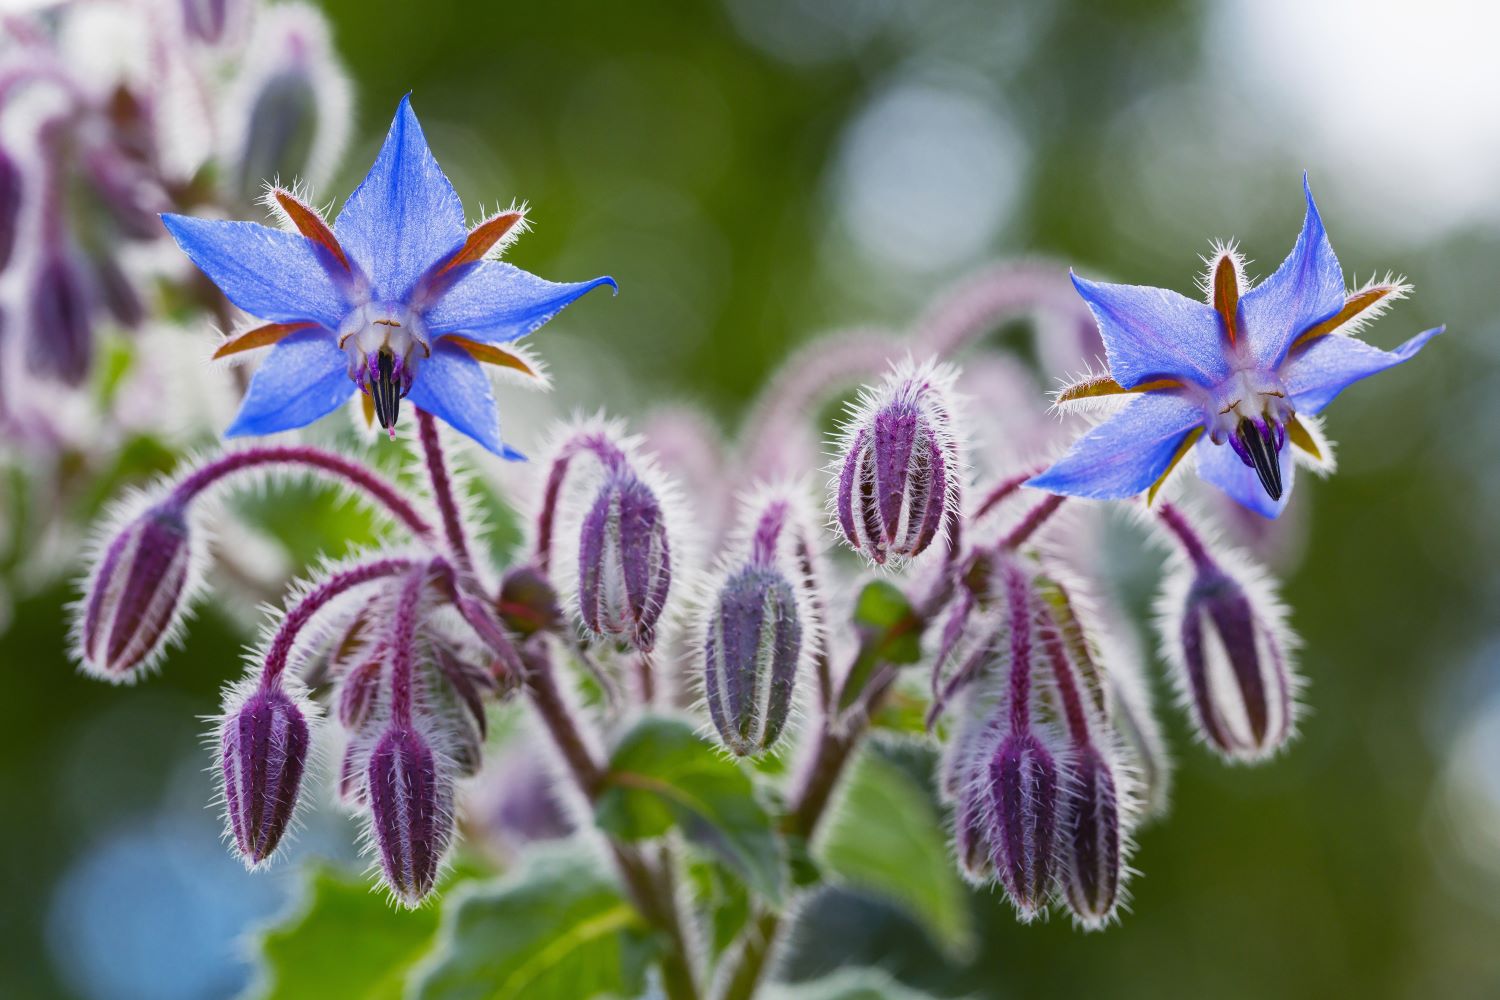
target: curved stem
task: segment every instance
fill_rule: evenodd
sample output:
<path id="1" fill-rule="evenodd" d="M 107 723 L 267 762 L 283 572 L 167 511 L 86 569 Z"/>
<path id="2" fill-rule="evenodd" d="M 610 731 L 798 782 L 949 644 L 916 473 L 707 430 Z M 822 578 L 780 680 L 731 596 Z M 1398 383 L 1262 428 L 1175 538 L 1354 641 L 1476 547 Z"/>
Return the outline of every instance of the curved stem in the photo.
<path id="1" fill-rule="evenodd" d="M 284 671 L 297 636 L 315 614 L 336 597 L 356 587 L 374 580 L 407 572 L 418 565 L 410 559 L 387 559 L 359 565 L 332 575 L 312 589 L 286 614 L 272 640 L 261 675 L 261 689 L 268 690 L 277 685 Z"/>
<path id="2" fill-rule="evenodd" d="M 1182 511 L 1177 507 L 1168 503 L 1162 503 L 1157 511 L 1160 520 L 1178 540 L 1187 556 L 1200 571 L 1216 566 L 1205 542 Z"/>
<path id="3" fill-rule="evenodd" d="M 973 513 L 971 519 L 976 521 L 985 516 L 1003 501 L 1020 489 L 1027 480 L 1040 473 L 1044 467 L 1040 467 L 1031 471 L 1013 476 L 1001 481 L 990 489 Z"/>
<path id="4" fill-rule="evenodd" d="M 435 417 L 419 408 L 417 414 L 420 438 L 433 495 L 439 511 L 449 550 L 460 573 L 466 577 L 473 576 L 474 567 L 452 483 L 447 469 Z"/>
<path id="5" fill-rule="evenodd" d="M 308 446 L 261 446 L 227 453 L 199 467 L 177 484 L 171 495 L 172 501 L 185 506 L 208 488 L 225 478 L 245 471 L 271 466 L 302 467 L 331 477 L 355 488 L 374 501 L 419 538 L 431 538 L 432 529 L 407 498 L 364 466 L 339 455 Z"/>

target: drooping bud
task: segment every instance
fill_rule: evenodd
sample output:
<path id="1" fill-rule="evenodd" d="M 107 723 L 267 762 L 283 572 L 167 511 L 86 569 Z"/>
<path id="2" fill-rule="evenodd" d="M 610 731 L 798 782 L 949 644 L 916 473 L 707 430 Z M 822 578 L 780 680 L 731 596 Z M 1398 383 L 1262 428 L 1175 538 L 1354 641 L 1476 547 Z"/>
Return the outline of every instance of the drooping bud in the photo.
<path id="1" fill-rule="evenodd" d="M 847 543 L 875 564 L 904 561 L 923 552 L 945 527 L 946 516 L 957 506 L 960 475 L 960 459 L 953 431 L 949 395 L 954 373 L 945 367 L 905 365 L 896 368 L 878 389 L 866 391 L 845 430 L 840 463 L 832 483 L 836 516 Z"/>
<path id="2" fill-rule="evenodd" d="M 526 565 L 510 569 L 503 578 L 497 610 L 508 629 L 523 638 L 541 631 L 555 630 L 562 625 L 563 617 L 556 593 L 544 574 L 534 566 Z"/>
<path id="3" fill-rule="evenodd" d="M 288 827 L 294 811 L 310 745 L 310 731 L 302 710 L 280 686 L 269 688 L 253 688 L 247 698 L 242 693 L 231 695 L 231 701 L 240 701 L 238 707 L 226 711 L 219 735 L 220 771 L 229 829 L 237 850 L 249 868 L 259 866 L 272 856 Z"/>
<path id="4" fill-rule="evenodd" d="M 1033 919 L 1043 911 L 1053 890 L 1060 805 L 1059 771 L 1055 757 L 1032 732 L 1007 733 L 998 743 L 989 764 L 992 828 L 989 836 L 995 868 L 1023 922 Z"/>
<path id="5" fill-rule="evenodd" d="M 769 566 L 748 565 L 725 580 L 704 637 L 705 689 L 710 715 L 725 746 L 739 756 L 759 754 L 770 748 L 780 736 L 789 718 L 804 632 L 793 586 L 780 572 Z"/>
<path id="6" fill-rule="evenodd" d="M 1294 682 L 1275 627 L 1239 582 L 1216 568 L 1198 572 L 1190 585 L 1182 613 L 1179 635 L 1181 675 L 1200 733 L 1215 748 L 1233 760 L 1255 761 L 1273 754 L 1291 737 L 1294 719 Z"/>
<path id="7" fill-rule="evenodd" d="M 44 258 L 30 283 L 30 321 L 28 332 L 27 363 L 33 372 L 76 386 L 82 382 L 89 371 L 93 352 L 91 329 L 91 295 L 85 277 L 71 256 L 61 253 L 51 253 Z"/>
<path id="8" fill-rule="evenodd" d="M 169 498 L 150 507 L 126 523 L 101 550 L 101 556 L 76 612 L 75 627 L 76 655 L 82 667 L 91 674 L 114 682 L 131 681 L 158 659 L 175 633 L 185 613 L 195 560 L 189 521 L 184 509 Z"/>
<path id="9" fill-rule="evenodd" d="M 671 581 L 670 546 L 661 504 L 651 488 L 626 467 L 608 472 L 581 526 L 579 556 L 579 608 L 585 626 L 597 635 L 623 637 L 640 650 L 648 651 L 654 646 L 656 625 L 663 610 Z"/>
<path id="10" fill-rule="evenodd" d="M 201 41 L 214 45 L 224 39 L 227 30 L 245 18 L 247 5 L 241 0 L 180 0 L 184 26 L 188 34 Z"/>
<path id="11" fill-rule="evenodd" d="M 1083 925 L 1091 929 L 1101 928 L 1114 913 L 1120 892 L 1122 865 L 1122 832 L 1118 788 L 1113 770 L 1103 754 L 1095 746 L 1089 745 L 1080 749 L 1069 763 L 1069 786 L 1064 807 L 1061 833 L 1065 897 L 1068 907 Z"/>
<path id="12" fill-rule="evenodd" d="M 379 849 L 384 877 L 393 894 L 407 907 L 416 907 L 435 885 L 441 861 L 453 834 L 452 781 L 426 738 L 413 727 L 397 724 L 386 730 L 371 752 L 368 766 L 367 791 L 374 837 Z"/>

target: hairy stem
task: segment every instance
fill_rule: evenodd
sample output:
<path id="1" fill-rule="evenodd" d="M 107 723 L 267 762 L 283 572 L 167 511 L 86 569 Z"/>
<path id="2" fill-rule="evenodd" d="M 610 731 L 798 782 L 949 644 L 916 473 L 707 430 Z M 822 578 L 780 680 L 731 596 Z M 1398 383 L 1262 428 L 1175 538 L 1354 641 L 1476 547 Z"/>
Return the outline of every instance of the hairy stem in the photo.
<path id="1" fill-rule="evenodd" d="M 387 559 L 359 565 L 332 575 L 312 589 L 286 614 L 272 640 L 262 672 L 260 685 L 263 691 L 276 686 L 285 669 L 297 636 L 317 612 L 338 596 L 353 588 L 380 578 L 398 575 L 413 569 L 418 565 L 414 561 L 405 559 Z"/>
<path id="2" fill-rule="evenodd" d="M 1027 542 L 1035 533 L 1060 508 L 1066 497 L 1054 494 L 1049 496 L 1030 510 L 1021 521 L 999 544 L 1001 549 L 1014 551 Z"/>
<path id="3" fill-rule="evenodd" d="M 307 446 L 263 446 L 228 452 L 198 468 L 176 485 L 171 495 L 171 501 L 183 506 L 187 505 L 206 489 L 225 478 L 244 471 L 272 466 L 302 467 L 328 476 L 356 489 L 383 508 L 417 537 L 425 539 L 432 537 L 432 528 L 406 497 L 364 466 L 334 453 Z"/>
<path id="4" fill-rule="evenodd" d="M 695 1000 L 699 995 L 677 906 L 670 871 L 655 872 L 636 849 L 610 840 L 611 853 L 626 888 L 641 915 L 666 936 L 668 946 L 661 960 L 663 988 L 669 1000 Z M 536 641 L 525 646 L 521 654 L 525 667 L 525 684 L 535 710 L 551 736 L 576 784 L 592 805 L 604 789 L 606 772 L 584 739 L 556 682 L 551 662 L 543 641 Z"/>
<path id="5" fill-rule="evenodd" d="M 1162 503 L 1157 511 L 1160 520 L 1178 540 L 1184 552 L 1196 567 L 1201 570 L 1213 567 L 1215 563 L 1204 540 L 1181 510 L 1172 504 Z"/>
<path id="6" fill-rule="evenodd" d="M 453 487 L 445 461 L 436 420 L 430 413 L 417 409 L 419 434 L 433 495 L 439 511 L 448 548 L 461 575 L 472 578 L 474 567 Z"/>

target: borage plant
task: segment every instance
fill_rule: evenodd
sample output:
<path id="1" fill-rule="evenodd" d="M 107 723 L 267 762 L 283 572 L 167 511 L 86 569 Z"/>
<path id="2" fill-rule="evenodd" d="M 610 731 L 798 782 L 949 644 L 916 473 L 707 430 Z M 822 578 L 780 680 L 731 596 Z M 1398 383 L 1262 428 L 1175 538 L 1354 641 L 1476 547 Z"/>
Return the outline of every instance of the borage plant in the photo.
<path id="1" fill-rule="evenodd" d="M 138 679 L 181 631 L 206 563 L 204 499 L 268 469 L 303 470 L 334 481 L 389 517 L 392 543 L 326 567 L 296 590 L 253 654 L 250 675 L 228 688 L 215 739 L 229 841 L 252 869 L 273 859 L 304 805 L 314 747 L 336 743 L 332 788 L 365 821 L 383 882 L 400 905 L 419 908 L 440 885 L 472 778 L 484 769 L 494 718 L 507 719 L 507 754 L 544 755 L 565 810 L 563 843 L 529 848 L 497 883 L 469 881 L 449 895 L 437 938 L 409 977 L 416 995 L 753 997 L 769 982 L 805 899 L 829 883 L 861 886 L 906 907 L 956 951 L 971 943 L 957 877 L 1004 892 L 1023 922 L 1060 911 L 1091 931 L 1116 920 L 1125 902 L 1132 834 L 1165 806 L 1168 766 L 1131 636 L 1099 554 L 1104 535 L 1148 524 L 1174 552 L 1161 598 L 1162 643 L 1200 739 L 1230 762 L 1260 761 L 1287 745 L 1297 720 L 1296 642 L 1267 575 L 1211 536 L 1186 506 L 1157 497 L 1174 465 L 1196 447 L 1201 475 L 1253 510 L 1273 516 L 1287 503 L 1294 455 L 1326 472 L 1333 456 L 1314 418 L 1345 385 L 1411 357 L 1432 332 L 1388 355 L 1353 337 L 1353 328 L 1407 291 L 1394 280 L 1348 292 L 1309 193 L 1305 228 L 1285 265 L 1248 290 L 1239 256 L 1226 249 L 1211 259 L 1205 305 L 1166 291 L 1075 281 L 1102 335 L 1109 372 L 1061 390 L 1057 404 L 1130 402 L 1049 467 L 1033 462 L 1078 425 L 1051 421 L 1016 362 L 975 347 L 1009 315 L 1046 312 L 1083 336 L 1095 329 L 1057 272 L 1041 266 L 997 268 L 927 315 L 909 339 L 853 335 L 813 345 L 776 378 L 737 445 L 677 481 L 649 451 L 670 436 L 661 421 L 648 441 L 603 418 L 574 421 L 554 435 L 525 556 L 496 567 L 471 542 L 480 532 L 438 421 L 506 457 L 484 362 L 535 373 L 514 343 L 606 278 L 559 286 L 491 258 L 524 224 L 518 208 L 465 227 L 461 207 L 404 100 L 373 169 L 331 225 L 300 196 L 272 187 L 269 200 L 283 228 L 167 216 L 171 234 L 230 301 L 256 319 L 217 353 L 268 348 L 229 435 L 285 431 L 322 418 L 358 390 L 366 414 L 395 438 L 403 399 L 413 408 L 426 489 L 417 497 L 361 459 L 297 444 L 243 446 L 208 458 L 128 505 L 101 542 L 77 615 L 77 657 L 87 671 L 114 682 Z M 815 503 L 813 416 L 827 398 L 871 374 L 835 442 L 824 517 Z M 898 757 L 938 747 L 937 808 Z M 1129 518 L 1065 496 L 1124 499 Z"/>

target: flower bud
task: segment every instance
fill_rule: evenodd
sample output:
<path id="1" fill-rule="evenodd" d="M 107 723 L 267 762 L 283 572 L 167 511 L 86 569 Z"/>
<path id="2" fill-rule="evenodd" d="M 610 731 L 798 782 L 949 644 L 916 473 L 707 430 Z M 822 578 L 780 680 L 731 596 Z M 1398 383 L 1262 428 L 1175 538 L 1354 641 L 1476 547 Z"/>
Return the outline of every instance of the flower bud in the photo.
<path id="1" fill-rule="evenodd" d="M 540 631 L 554 631 L 562 625 L 563 617 L 556 593 L 544 573 L 534 566 L 528 565 L 510 569 L 503 578 L 497 610 L 508 629 L 524 639 Z"/>
<path id="2" fill-rule="evenodd" d="M 257 867 L 271 857 L 285 832 L 294 811 L 310 745 L 309 727 L 303 714 L 291 697 L 279 687 L 256 689 L 234 710 L 227 712 L 220 730 L 220 770 L 229 829 L 238 852 L 249 867 Z"/>
<path id="3" fill-rule="evenodd" d="M 247 5 L 243 0 L 180 0 L 184 26 L 188 34 L 204 43 L 215 44 L 223 40 L 227 29 L 245 18 Z"/>
<path id="4" fill-rule="evenodd" d="M 267 77 L 262 83 L 251 107 L 244 148 L 238 171 L 239 189 L 249 201 L 267 178 L 282 176 L 302 176 L 308 169 L 318 128 L 318 103 L 311 77 L 299 68 L 292 68 Z"/>
<path id="5" fill-rule="evenodd" d="M 85 671 L 111 681 L 130 681 L 159 657 L 174 634 L 184 614 L 190 578 L 196 570 L 189 523 L 183 508 L 169 499 L 152 506 L 130 521 L 110 540 L 89 583 L 75 623 L 76 654 Z"/>
<path id="6" fill-rule="evenodd" d="M 712 720 L 725 746 L 739 756 L 759 754 L 772 747 L 782 733 L 791 712 L 793 690 L 803 643 L 803 629 L 794 587 L 780 572 L 770 566 L 750 564 L 729 577 L 722 586 L 704 636 L 705 692 Z"/>
<path id="7" fill-rule="evenodd" d="M 654 646 L 655 627 L 663 609 L 671 581 L 670 549 L 662 508 L 652 489 L 627 469 L 615 469 L 607 475 L 582 524 L 579 561 L 579 607 L 585 626 L 597 635 L 622 636 L 643 652 Z"/>
<path id="8" fill-rule="evenodd" d="M 1197 567 L 1183 602 L 1176 647 L 1180 679 L 1200 734 L 1212 747 L 1231 760 L 1248 762 L 1266 758 L 1284 745 L 1292 734 L 1295 716 L 1294 677 L 1284 652 L 1279 611 L 1272 601 L 1259 596 L 1211 562 Z"/>
<path id="9" fill-rule="evenodd" d="M 953 375 L 947 368 L 905 365 L 888 376 L 880 389 L 867 393 L 845 430 L 841 465 L 833 483 L 835 512 L 846 541 L 875 564 L 906 560 L 923 552 L 943 528 L 946 515 L 957 506 L 960 460 L 953 432 L 948 394 Z"/>
<path id="10" fill-rule="evenodd" d="M 28 332 L 27 363 L 33 372 L 76 386 L 86 378 L 92 359 L 93 347 L 91 334 L 90 295 L 85 277 L 71 257 L 59 252 L 45 256 L 30 283 L 30 324 Z"/>
<path id="11" fill-rule="evenodd" d="M 1082 924 L 1091 929 L 1101 928 L 1112 917 L 1120 892 L 1122 865 L 1122 833 L 1117 785 L 1113 771 L 1105 757 L 1095 746 L 1082 747 L 1069 765 L 1069 787 L 1063 813 L 1061 833 L 1065 897 L 1068 907 Z"/>
<path id="12" fill-rule="evenodd" d="M 393 894 L 407 907 L 416 907 L 435 885 L 439 866 L 453 832 L 452 781 L 426 738 L 413 727 L 394 725 L 384 733 L 371 752 L 368 766 L 367 789 L 374 837 L 379 850 L 384 877 Z"/>
<path id="13" fill-rule="evenodd" d="M 1033 919 L 1043 911 L 1053 888 L 1060 796 L 1058 767 L 1054 756 L 1032 732 L 1007 733 L 995 748 L 988 767 L 992 815 L 989 836 L 994 867 L 1024 922 Z"/>

